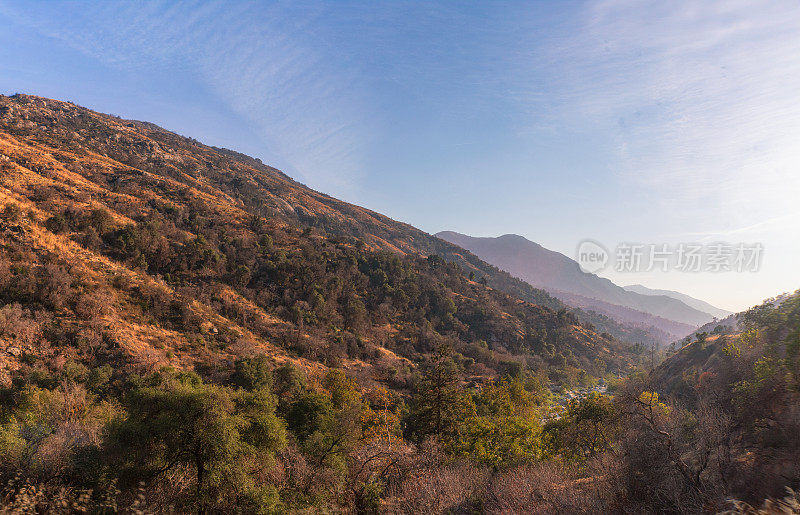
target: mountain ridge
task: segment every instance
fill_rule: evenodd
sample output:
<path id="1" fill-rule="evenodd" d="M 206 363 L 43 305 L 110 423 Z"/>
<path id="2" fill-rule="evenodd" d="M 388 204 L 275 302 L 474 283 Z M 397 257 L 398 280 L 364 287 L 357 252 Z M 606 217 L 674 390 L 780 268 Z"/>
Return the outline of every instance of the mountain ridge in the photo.
<path id="1" fill-rule="evenodd" d="M 441 238 L 463 247 L 489 262 L 534 286 L 544 288 L 558 297 L 560 291 L 587 299 L 595 299 L 604 303 L 595 307 L 607 313 L 609 304 L 647 313 L 656 317 L 686 325 L 675 333 L 676 327 L 666 329 L 674 338 L 690 333 L 691 329 L 712 320 L 712 315 L 693 308 L 681 301 L 667 296 L 644 295 L 626 290 L 605 278 L 583 272 L 575 261 L 562 254 L 548 249 L 519 235 L 508 234 L 494 238 L 478 238 L 450 231 L 444 231 L 436 234 Z M 590 309 L 589 303 L 584 302 L 581 307 Z"/>
<path id="2" fill-rule="evenodd" d="M 243 353 L 264 352 L 279 362 L 290 360 L 310 370 L 337 362 L 356 368 L 370 381 L 385 381 L 385 369 L 402 370 L 392 381 L 402 386 L 409 361 L 419 360 L 444 343 L 474 357 L 477 376 L 503 374 L 510 367 L 591 366 L 595 357 L 622 363 L 628 345 L 583 324 L 556 299 L 483 262 L 469 252 L 380 214 L 309 189 L 276 169 L 235 151 L 213 148 L 145 122 L 125 120 L 60 101 L 25 95 L 0 98 L 0 198 L 5 205 L 0 240 L 9 258 L 6 287 L 15 292 L 27 280 L 57 281 L 67 297 L 45 310 L 50 317 L 58 305 L 65 325 L 85 331 L 111 354 L 142 367 L 158 364 L 216 369 Z M 71 287 L 81 283 L 97 290 L 102 316 L 84 328 Z M 2 357 L 6 377 L 23 364 L 20 353 L 60 354 L 60 349 L 37 350 L 45 341 L 16 345 L 11 337 Z M 86 349 L 66 347 L 63 351 L 76 360 Z M 35 290 L 30 298 L 34 309 L 43 304 Z M 32 280 L 21 272 L 30 268 L 36 272 Z"/>
<path id="3" fill-rule="evenodd" d="M 648 288 L 640 284 L 635 284 L 622 287 L 626 290 L 645 295 L 657 296 L 660 295 L 671 297 L 681 301 L 691 307 L 698 310 L 709 314 L 717 318 L 724 318 L 734 313 L 733 312 L 714 306 L 707 302 L 677 291 L 672 290 Z"/>
<path id="4" fill-rule="evenodd" d="M 757 340 L 711 350 L 732 374 L 708 374 L 702 369 L 675 372 L 691 396 L 719 383 L 712 397 L 742 411 L 672 409 L 656 398 L 641 369 L 657 355 L 637 340 L 622 341 L 581 318 L 585 316 L 621 331 L 630 330 L 589 311 L 569 310 L 563 302 L 458 247 L 382 215 L 315 192 L 251 158 L 213 148 L 149 124 L 124 120 L 53 100 L 26 96 L 0 97 L 0 381 L 5 504 L 96 512 L 121 509 L 180 512 L 425 511 L 443 494 L 442 486 L 479 485 L 452 495 L 442 510 L 524 510 L 554 511 L 667 512 L 689 498 L 694 513 L 742 493 L 717 480 L 736 470 L 739 483 L 749 484 L 776 471 L 796 474 L 796 375 L 799 302 L 789 300 L 781 312 L 756 310 L 754 319 L 763 320 L 764 348 L 780 350 L 766 362 L 759 360 Z M 741 430 L 778 414 L 773 433 L 753 438 Z M 600 432 L 611 437 L 601 448 L 584 438 Z M 756 491 L 759 500 L 780 491 L 783 482 Z M 703 353 L 686 362 L 706 366 Z M 565 461 L 581 471 L 562 472 Z"/>

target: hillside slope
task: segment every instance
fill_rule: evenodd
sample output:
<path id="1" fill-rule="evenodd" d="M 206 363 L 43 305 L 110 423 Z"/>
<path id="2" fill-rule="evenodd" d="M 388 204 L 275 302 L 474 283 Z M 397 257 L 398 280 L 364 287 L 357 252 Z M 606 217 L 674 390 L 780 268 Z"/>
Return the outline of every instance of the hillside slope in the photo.
<path id="1" fill-rule="evenodd" d="M 688 399 L 696 397 L 701 377 L 723 379 L 735 372 L 730 369 L 739 358 L 756 360 L 767 357 L 785 360 L 789 354 L 788 364 L 792 361 L 800 346 L 800 291 L 789 294 L 784 294 L 766 300 L 761 304 L 743 312 L 731 314 L 725 318 L 705 325 L 682 340 L 676 352 L 657 367 L 651 374 L 653 385 L 662 393 Z M 735 374 L 754 373 L 751 363 L 747 367 L 736 369 Z"/>
<path id="2" fill-rule="evenodd" d="M 627 326 L 640 328 L 657 339 L 658 344 L 669 343 L 695 330 L 695 326 L 690 325 L 660 317 L 641 311 L 626 307 L 613 304 L 571 293 L 561 291 L 552 293 L 569 305 L 603 314 Z"/>
<path id="3" fill-rule="evenodd" d="M 689 306 L 680 300 L 663 295 L 643 295 L 620 287 L 607 279 L 583 272 L 575 261 L 562 254 L 547 249 L 518 235 L 509 234 L 494 238 L 479 238 L 448 231 L 438 233 L 437 236 L 466 249 L 487 261 L 536 287 L 543 288 L 558 297 L 560 291 L 588 299 L 596 299 L 607 305 L 614 305 L 643 312 L 688 326 L 695 327 L 711 320 L 712 315 Z M 675 328 L 655 326 L 669 332 Z"/>
<path id="4" fill-rule="evenodd" d="M 367 379 L 402 386 L 411 373 L 409 366 L 443 343 L 455 348 L 478 376 L 490 376 L 520 367 L 561 372 L 567 367 L 593 372 L 596 360 L 624 365 L 625 344 L 581 324 L 551 296 L 514 279 L 459 248 L 379 214 L 326 196 L 295 182 L 277 170 L 241 154 L 204 145 L 147 123 L 119 119 L 63 102 L 24 95 L 0 98 L 0 206 L 5 206 L 0 236 L 6 325 L 1 331 L 5 377 L 31 354 L 58 361 L 109 359 L 152 368 L 168 363 L 181 367 L 201 367 L 213 376 L 239 356 L 265 352 L 278 361 L 292 360 L 310 370 L 325 365 L 344 365 Z M 486 276 L 489 287 L 475 281 Z"/>
<path id="5" fill-rule="evenodd" d="M 648 288 L 642 285 L 637 284 L 622 287 L 626 290 L 645 295 L 656 296 L 666 296 L 676 299 L 693 308 L 711 315 L 720 319 L 724 318 L 732 314 L 732 312 L 714 306 L 704 301 L 676 291 L 669 290 Z"/>
<path id="6" fill-rule="evenodd" d="M 587 316 L 606 324 L 601 314 L 567 310 L 559 300 L 489 265 L 467 251 L 385 217 L 316 193 L 246 156 L 206 146 L 143 122 L 126 121 L 54 100 L 21 95 L 0 98 L 0 428 L 2 503 L 5 511 L 269 512 L 422 513 L 443 496 L 441 512 L 458 510 L 586 512 L 671 512 L 687 498 L 696 513 L 736 494 L 760 500 L 796 482 L 798 301 L 749 317 L 765 331 L 741 349 L 742 360 L 711 397 L 736 408 L 692 413 L 658 404 L 635 384 L 622 384 L 613 399 L 593 394 L 562 409 L 552 405 L 551 382 L 570 388 L 631 371 L 641 351 L 578 319 Z M 692 387 L 710 384 L 689 373 L 680 375 Z M 614 439 L 596 450 L 598 430 Z M 752 490 L 753 478 L 781 478 Z M 758 358 L 764 347 L 776 353 L 767 362 Z M 541 485 L 546 498 L 524 485 Z M 574 463 L 576 472 L 563 472 L 565 462 Z M 718 484 L 733 476 L 736 488 Z"/>

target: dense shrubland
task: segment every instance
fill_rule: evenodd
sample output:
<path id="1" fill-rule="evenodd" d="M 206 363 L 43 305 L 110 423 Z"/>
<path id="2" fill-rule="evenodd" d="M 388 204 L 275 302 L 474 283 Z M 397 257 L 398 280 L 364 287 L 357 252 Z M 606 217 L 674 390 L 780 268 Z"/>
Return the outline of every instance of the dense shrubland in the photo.
<path id="1" fill-rule="evenodd" d="M 235 512 L 336 511 L 404 513 L 483 512 L 693 512 L 717 510 L 785 497 L 784 487 L 798 488 L 798 346 L 798 295 L 742 315 L 743 332 L 702 333 L 655 370 L 646 346 L 628 344 L 602 331 L 620 331 L 609 321 L 587 324 L 586 314 L 568 310 L 553 298 L 420 231 L 311 191 L 246 156 L 207 147 L 142 122 L 128 122 L 40 98 L 1 98 L 0 183 L 0 479 L 3 510 L 13 512 Z M 613 397 L 596 394 L 560 405 L 559 389 L 593 385 L 601 378 L 612 384 Z"/>
<path id="2" fill-rule="evenodd" d="M 618 386 L 611 397 L 596 393 L 558 408 L 552 404 L 542 376 L 526 371 L 473 387 L 464 381 L 465 371 L 452 349 L 443 344 L 421 362 L 406 396 L 379 386 L 364 388 L 340 369 L 313 376 L 288 363 L 278 364 L 263 356 L 238 359 L 212 384 L 197 374 L 167 368 L 151 373 L 126 375 L 108 365 L 92 368 L 69 360 L 57 372 L 32 358 L 15 373 L 13 384 L 1 391 L 3 404 L 0 444 L 3 455 L 4 502 L 10 507 L 34 503 L 42 510 L 59 511 L 60 502 L 97 511 L 118 509 L 228 511 L 238 507 L 246 512 L 315 509 L 398 512 L 653 512 L 692 513 L 730 509 L 744 511 L 772 497 L 767 506 L 791 506 L 792 496 L 782 499 L 786 487 L 797 488 L 800 475 L 797 336 L 800 332 L 800 294 L 775 307 L 761 306 L 742 315 L 746 331 L 716 344 L 722 360 L 711 369 L 689 377 L 684 395 L 667 399 L 658 394 L 652 376 L 640 371 Z"/>
<path id="3" fill-rule="evenodd" d="M 558 311 L 523 302 L 469 280 L 458 266 L 435 255 L 424 258 L 366 249 L 356 241 L 346 241 L 288 227 L 267 229 L 264 220 L 249 221 L 260 229 L 235 228 L 211 217 L 201 228 L 191 223 L 202 216 L 191 211 L 183 218 L 167 218 L 155 212 L 135 223 L 119 226 L 107 210 L 97 209 L 85 213 L 68 206 L 44 221 L 44 226 L 98 254 L 103 254 L 132 270 L 157 278 L 179 295 L 152 283 L 126 284 L 122 277 L 87 285 L 80 269 L 51 254 L 32 252 L 19 242 L 8 241 L 1 264 L 10 272 L 0 280 L 4 300 L 45 316 L 61 310 L 74 314 L 79 331 L 96 331 L 104 312 L 120 307 L 108 305 L 123 290 L 126 315 L 173 331 L 201 335 L 207 345 L 226 347 L 227 333 L 203 334 L 202 320 L 186 306 L 196 299 L 267 340 L 276 340 L 291 353 L 335 367 L 347 359 L 374 361 L 382 355 L 378 347 L 387 349 L 416 362 L 444 342 L 456 349 L 459 358 L 475 376 L 517 374 L 524 368 L 552 373 L 553 378 L 575 377 L 583 370 L 597 377 L 605 371 L 598 365 L 626 363 L 595 345 L 622 348 L 612 337 L 601 337 L 580 326 L 574 315 L 562 309 Z M 261 313 L 278 317 L 293 329 L 277 333 L 240 304 L 231 302 L 227 292 L 232 291 Z M 410 378 L 410 368 L 390 371 L 398 385 Z M 100 346 L 102 333 L 82 337 Z"/>
<path id="4" fill-rule="evenodd" d="M 625 341 L 651 343 L 652 335 L 642 328 L 622 325 L 601 314 L 568 308 L 562 302 L 497 268 L 456 246 L 384 216 L 321 194 L 293 181 L 281 172 L 247 156 L 229 150 L 206 146 L 148 123 L 120 119 L 61 102 L 23 95 L 0 97 L 0 124 L 7 133 L 35 145 L 37 152 L 9 151 L 6 163 L 0 162 L 0 169 L 12 169 L 18 164 L 53 182 L 36 180 L 26 188 L 12 188 L 58 214 L 67 198 L 78 201 L 77 212 L 88 211 L 98 202 L 117 212 L 138 220 L 147 213 L 158 211 L 169 218 L 189 216 L 193 233 L 216 218 L 228 223 L 243 222 L 256 232 L 263 230 L 263 220 L 315 230 L 320 234 L 361 240 L 370 248 L 411 254 L 436 255 L 456 263 L 474 278 L 514 297 L 556 310 L 568 309 L 599 333 L 606 333 Z M 93 247 L 106 225 L 86 230 L 84 244 Z M 91 187 L 81 184 L 76 189 L 72 178 L 64 180 L 64 171 L 86 179 Z M 63 218 L 58 216 L 53 220 L 65 227 Z M 42 160 L 42 153 L 51 158 Z"/>

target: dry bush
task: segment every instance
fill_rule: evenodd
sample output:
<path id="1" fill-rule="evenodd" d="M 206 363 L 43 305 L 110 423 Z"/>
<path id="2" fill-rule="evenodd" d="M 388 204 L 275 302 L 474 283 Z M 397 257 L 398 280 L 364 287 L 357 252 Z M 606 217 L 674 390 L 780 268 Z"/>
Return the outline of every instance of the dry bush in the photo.
<path id="1" fill-rule="evenodd" d="M 50 263 L 39 269 L 37 276 L 38 286 L 38 299 L 46 306 L 55 311 L 63 308 L 67 304 L 72 289 L 73 279 L 69 272 L 57 264 Z"/>
<path id="2" fill-rule="evenodd" d="M 10 279 L 12 275 L 12 263 L 10 259 L 4 254 L 0 254 L 0 293 L 8 287 L 10 283 Z"/>
<path id="3" fill-rule="evenodd" d="M 25 309 L 18 303 L 14 303 L 0 308 L 0 336 L 13 340 L 23 345 L 31 345 L 37 341 L 40 335 L 40 324 L 34 319 L 30 310 Z"/>
<path id="4" fill-rule="evenodd" d="M 94 403 L 82 384 L 64 383 L 54 390 L 31 388 L 20 401 L 20 422 L 17 428 L 11 427 L 8 453 L 2 467 L 6 473 L 15 467 L 24 465 L 26 477 L 36 484 L 68 475 L 78 454 L 101 445 L 103 427 L 114 414 L 107 406 Z"/>
<path id="5" fill-rule="evenodd" d="M 472 504 L 478 502 L 490 476 L 488 468 L 480 467 L 470 463 L 458 463 L 424 470 L 410 476 L 403 484 L 394 503 L 394 508 L 388 507 L 387 513 L 442 513 L 464 511 L 469 510 Z"/>
<path id="6" fill-rule="evenodd" d="M 537 513 L 602 513 L 610 511 L 613 497 L 600 469 L 595 469 L 593 464 L 586 464 L 589 470 L 584 472 L 585 478 L 579 478 L 571 466 L 559 462 L 548 462 L 517 467 L 501 473 L 493 478 L 484 506 L 485 513 L 508 514 Z"/>
<path id="7" fill-rule="evenodd" d="M 90 490 L 73 490 L 53 484 L 49 485 L 44 483 L 33 484 L 19 475 L 7 482 L 0 496 L 0 514 L 15 514 L 38 513 L 58 514 L 87 513 L 92 505 Z M 102 508 L 112 508 L 113 504 Z"/>
<path id="8" fill-rule="evenodd" d="M 120 507 L 128 507 L 119 511 L 136 515 L 164 513 L 181 513 L 190 512 L 194 493 L 194 473 L 189 465 L 179 465 L 160 475 L 148 482 L 141 481 L 137 489 L 123 492 L 118 495 L 117 502 Z"/>
<path id="9" fill-rule="evenodd" d="M 281 491 L 281 499 L 289 505 L 297 503 L 301 505 L 318 502 L 324 499 L 336 499 L 341 493 L 341 480 L 339 471 L 326 466 L 310 463 L 294 442 L 290 442 L 287 446 L 276 454 L 276 464 L 264 470 L 264 476 L 267 481 Z"/>
<path id="10" fill-rule="evenodd" d="M 102 347 L 104 343 L 102 328 L 97 324 L 91 324 L 80 328 L 76 331 L 74 338 L 76 346 L 84 355 L 90 358 L 94 358 Z"/>
<path id="11" fill-rule="evenodd" d="M 75 310 L 76 314 L 84 320 L 98 320 L 110 314 L 113 308 L 114 298 L 110 291 L 98 288 L 90 292 L 79 295 L 76 301 Z"/>
<path id="12" fill-rule="evenodd" d="M 658 512 L 692 513 L 721 510 L 725 497 L 730 495 L 730 480 L 736 472 L 731 460 L 733 446 L 731 420 L 728 414 L 709 403 L 701 400 L 693 412 L 675 407 L 666 406 L 650 393 L 637 395 L 632 385 L 619 393 L 616 401 L 623 415 L 624 428 L 619 443 L 618 454 L 621 458 L 617 481 L 623 488 L 627 502 Z"/>
<path id="13" fill-rule="evenodd" d="M 346 503 L 354 508 L 357 513 L 369 513 L 375 511 L 379 502 L 379 494 L 387 478 L 394 474 L 403 458 L 409 453 L 410 449 L 401 442 L 387 435 L 381 435 L 369 443 L 350 452 L 347 457 L 347 471 L 346 484 L 348 488 L 346 495 Z"/>
<path id="14" fill-rule="evenodd" d="M 172 307 L 173 303 L 173 297 L 169 292 L 155 284 L 146 283 L 139 287 L 138 292 L 143 304 L 143 311 L 160 321 L 169 322 L 173 317 Z"/>
<path id="15" fill-rule="evenodd" d="M 720 515 L 785 515 L 800 514 L 800 492 L 796 492 L 790 488 L 786 487 L 787 495 L 781 499 L 766 499 L 760 508 L 754 507 L 747 503 L 740 501 L 733 501 L 733 507 L 729 510 L 720 513 Z"/>
<path id="16" fill-rule="evenodd" d="M 435 440 L 429 438 L 415 452 L 401 455 L 396 467 L 386 477 L 385 501 L 381 511 L 387 513 L 419 513 L 423 514 L 473 512 L 479 507 L 480 500 L 485 494 L 491 473 L 489 468 L 480 466 L 467 462 L 450 463 Z"/>
<path id="17" fill-rule="evenodd" d="M 0 211 L 0 219 L 10 222 L 18 222 L 22 217 L 22 209 L 16 204 L 10 204 L 6 204 L 2 211 Z"/>
<path id="18" fill-rule="evenodd" d="M 282 489 L 290 488 L 293 485 L 303 485 L 308 484 L 308 479 L 311 473 L 311 468 L 303 455 L 294 444 L 290 444 L 277 453 L 278 465 L 274 474 L 276 481 L 275 485 Z"/>

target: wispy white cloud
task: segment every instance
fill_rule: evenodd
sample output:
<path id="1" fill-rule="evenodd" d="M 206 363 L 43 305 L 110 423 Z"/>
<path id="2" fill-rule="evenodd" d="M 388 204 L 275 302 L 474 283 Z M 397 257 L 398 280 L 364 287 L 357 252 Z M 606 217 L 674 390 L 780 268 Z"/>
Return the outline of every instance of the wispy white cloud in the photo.
<path id="1" fill-rule="evenodd" d="M 558 60 L 560 99 L 559 116 L 613 134 L 617 144 L 621 181 L 631 181 L 651 192 L 663 207 L 688 217 L 703 216 L 715 225 L 738 227 L 793 212 L 800 192 L 800 71 L 800 10 L 794 1 L 646 2 L 631 0 L 604 0 L 589 3 L 572 36 L 549 49 Z"/>
<path id="2" fill-rule="evenodd" d="M 427 189 L 422 201 L 405 194 L 400 217 L 439 226 L 426 215 L 501 234 L 508 231 L 510 221 L 531 218 L 529 234 L 566 244 L 571 231 L 599 230 L 621 242 L 648 231 L 676 238 L 740 238 L 763 242 L 770 253 L 763 272 L 745 288 L 721 276 L 684 279 L 694 294 L 751 303 L 800 278 L 793 256 L 800 254 L 798 199 L 800 190 L 800 13 L 795 0 L 753 0 L 644 2 L 631 0 L 588 0 L 572 12 L 573 2 L 481 4 L 415 2 L 243 3 L 217 2 L 0 2 L 0 13 L 40 34 L 121 70 L 162 77 L 174 69 L 192 80 L 191 91 L 210 90 L 229 110 L 250 120 L 264 143 L 263 157 L 321 190 L 367 203 L 394 193 L 376 190 L 385 185 Z M 405 182 L 374 180 L 382 165 Z M 349 196 L 366 175 L 364 190 Z M 631 216 L 627 199 L 639 210 Z M 676 288 L 671 282 L 652 285 Z"/>
<path id="3" fill-rule="evenodd" d="M 728 228 L 719 228 L 714 230 L 697 232 L 680 232 L 658 236 L 658 238 L 674 240 L 677 239 L 683 240 L 700 238 L 699 239 L 704 242 L 720 238 L 736 237 L 740 239 L 751 240 L 753 235 L 762 235 L 769 231 L 777 231 L 781 237 L 787 235 L 783 229 L 788 225 L 790 226 L 795 225 L 800 217 L 800 211 L 795 210 L 782 216 L 778 216 L 740 227 Z"/>
<path id="4" fill-rule="evenodd" d="M 287 3 L 247 4 L 179 2 L 115 2 L 93 5 L 47 3 L 19 7 L 0 3 L 3 13 L 48 37 L 54 38 L 108 65 L 129 71 L 157 66 L 171 67 L 198 77 L 202 84 L 239 115 L 253 122 L 261 133 L 268 158 L 289 165 L 289 172 L 321 189 L 345 193 L 359 180 L 370 133 L 363 103 L 365 93 L 359 90 L 358 69 L 332 66 L 331 59 L 333 50 L 314 29 L 314 23 L 326 14 L 322 8 L 306 5 L 300 10 Z"/>
<path id="5" fill-rule="evenodd" d="M 631 233 L 677 241 L 691 240 L 761 242 L 767 253 L 760 273 L 734 277 L 709 274 L 656 274 L 636 280 L 657 287 L 681 290 L 736 309 L 757 303 L 759 299 L 800 286 L 796 257 L 800 252 L 798 199 L 800 195 L 800 10 L 796 2 L 784 0 L 707 2 L 692 0 L 645 2 L 634 0 L 587 0 L 578 16 L 567 21 L 529 60 L 532 67 L 549 76 L 547 104 L 535 130 L 549 129 L 561 134 L 613 142 L 607 158 L 593 171 L 601 177 L 608 168 L 618 208 L 606 199 L 597 205 L 616 214 L 613 222 L 601 228 L 611 237 L 623 242 Z M 542 108 L 541 96 L 531 94 L 529 104 Z M 611 279 L 624 282 L 629 279 L 609 273 Z M 578 141 L 576 151 L 586 150 Z"/>

